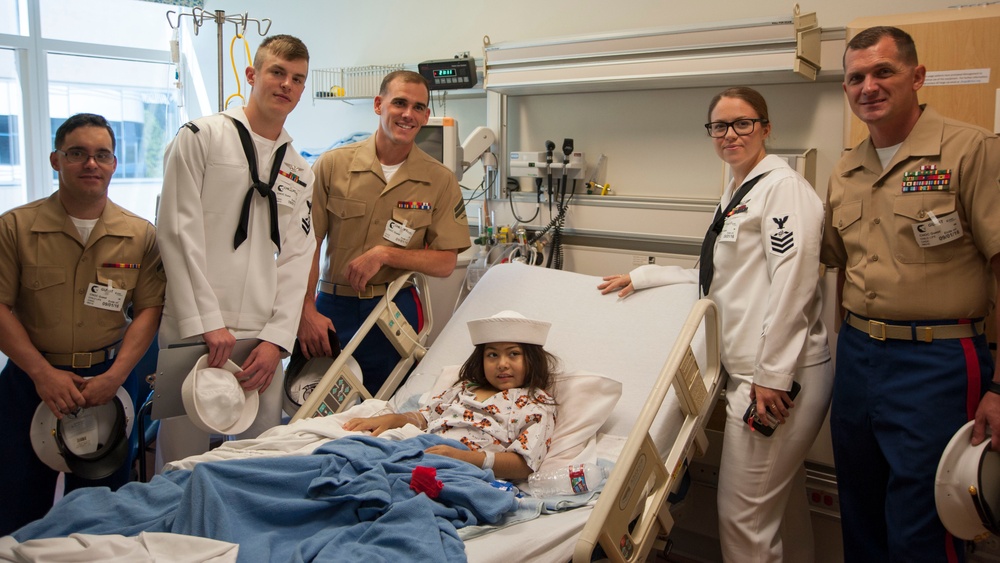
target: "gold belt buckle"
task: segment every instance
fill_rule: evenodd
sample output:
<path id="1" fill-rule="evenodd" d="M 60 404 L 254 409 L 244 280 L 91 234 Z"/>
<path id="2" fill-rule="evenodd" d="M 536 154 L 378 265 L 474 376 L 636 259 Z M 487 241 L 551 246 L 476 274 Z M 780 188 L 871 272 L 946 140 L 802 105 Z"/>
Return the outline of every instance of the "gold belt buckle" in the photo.
<path id="1" fill-rule="evenodd" d="M 915 336 L 917 341 L 921 341 L 927 343 L 931 343 L 933 340 L 933 326 L 925 326 L 923 327 L 917 327 L 915 332 Z"/>
<path id="2" fill-rule="evenodd" d="M 92 367 L 92 352 L 84 352 L 82 353 L 73 353 L 72 356 L 71 367 L 77 369 L 88 368 Z"/>
<path id="3" fill-rule="evenodd" d="M 886 323 L 879 321 L 869 320 L 868 334 L 872 338 L 881 341 L 886 341 Z"/>

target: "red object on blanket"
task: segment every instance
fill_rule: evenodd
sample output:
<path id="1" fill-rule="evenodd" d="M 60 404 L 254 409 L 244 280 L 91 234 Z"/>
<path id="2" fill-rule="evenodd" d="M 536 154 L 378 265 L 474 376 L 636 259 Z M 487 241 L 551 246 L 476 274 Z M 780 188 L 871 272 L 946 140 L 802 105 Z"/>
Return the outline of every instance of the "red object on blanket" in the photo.
<path id="1" fill-rule="evenodd" d="M 429 498 L 437 498 L 443 487 L 443 483 L 436 479 L 436 470 L 434 467 L 420 466 L 416 466 L 412 472 L 411 477 L 410 488 L 418 494 L 422 492 L 426 494 Z"/>

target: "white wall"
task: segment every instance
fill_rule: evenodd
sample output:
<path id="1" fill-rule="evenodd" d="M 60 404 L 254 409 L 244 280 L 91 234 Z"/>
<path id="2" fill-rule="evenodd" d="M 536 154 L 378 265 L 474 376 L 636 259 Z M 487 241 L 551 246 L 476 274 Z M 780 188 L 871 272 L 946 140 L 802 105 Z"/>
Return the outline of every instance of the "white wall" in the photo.
<path id="1" fill-rule="evenodd" d="M 384 0 L 378 2 L 337 0 L 296 0 L 279 4 L 266 0 L 207 0 L 205 10 L 223 10 L 230 14 L 248 13 L 253 18 L 269 18 L 273 21 L 270 33 L 288 33 L 302 38 L 310 48 L 312 68 L 400 63 L 413 64 L 427 59 L 449 58 L 459 52 L 469 51 L 474 57 L 481 57 L 484 35 L 495 43 L 733 20 L 790 14 L 794 3 L 789 0 L 716 0 L 709 2 L 681 2 L 661 0 L 629 0 L 617 3 L 600 0 L 508 0 L 504 2 L 487 2 L 483 0 L 430 0 L 423 2 Z M 371 130 L 375 121 L 370 104 L 349 105 L 342 102 L 304 100 L 286 123 L 299 147 L 323 147 L 335 139 L 359 130 Z M 816 12 L 822 27 L 843 27 L 856 17 L 947 8 L 954 0 L 911 0 L 905 3 L 863 0 L 800 1 L 802 12 Z M 196 41 L 202 69 L 207 75 L 207 87 L 214 112 L 217 69 L 214 24 L 204 27 Z M 448 115 L 458 118 L 464 134 L 485 121 L 485 101 L 448 100 Z M 228 92 L 234 88 L 227 51 L 234 27 L 224 28 L 224 62 Z M 247 35 L 254 50 L 259 39 L 253 31 Z"/>

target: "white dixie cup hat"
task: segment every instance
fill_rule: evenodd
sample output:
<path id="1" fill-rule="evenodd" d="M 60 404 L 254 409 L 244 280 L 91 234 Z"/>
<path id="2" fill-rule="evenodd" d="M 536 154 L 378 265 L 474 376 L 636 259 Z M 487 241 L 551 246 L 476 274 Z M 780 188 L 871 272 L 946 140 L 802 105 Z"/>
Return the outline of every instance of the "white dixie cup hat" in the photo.
<path id="1" fill-rule="evenodd" d="M 238 434 L 248 429 L 256 418 L 259 406 L 259 398 L 257 390 L 244 390 L 235 376 L 242 369 L 229 359 L 222 368 L 213 368 L 208 366 L 208 354 L 200 357 L 185 379 L 182 386 L 182 398 L 186 413 L 195 426 L 206 432 L 220 434 Z"/>
<path id="2" fill-rule="evenodd" d="M 504 310 L 490 317 L 469 321 L 468 326 L 472 343 L 478 345 L 493 342 L 511 342 L 523 344 L 532 344 L 544 346 L 552 323 L 529 319 L 516 311 Z"/>
<path id="3" fill-rule="evenodd" d="M 938 465 L 935 481 L 935 502 L 938 514 L 946 529 L 958 538 L 969 540 L 983 539 L 988 533 L 999 534 L 1000 530 L 1000 452 L 991 451 L 989 437 L 975 447 L 970 443 L 974 421 L 970 421 L 957 431 L 946 447 Z"/>

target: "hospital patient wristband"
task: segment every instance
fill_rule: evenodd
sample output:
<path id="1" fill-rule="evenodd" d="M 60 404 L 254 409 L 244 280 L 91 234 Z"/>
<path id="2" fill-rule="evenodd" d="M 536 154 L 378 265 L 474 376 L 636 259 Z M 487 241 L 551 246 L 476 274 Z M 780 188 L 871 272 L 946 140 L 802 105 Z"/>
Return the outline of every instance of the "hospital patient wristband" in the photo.
<path id="1" fill-rule="evenodd" d="M 1000 394 L 1000 382 L 990 381 L 987 386 L 987 392 L 991 392 L 993 393 Z"/>
<path id="2" fill-rule="evenodd" d="M 487 451 L 488 452 L 484 452 L 485 456 L 481 468 L 484 469 L 492 469 L 494 465 L 495 459 L 495 453 Z"/>

